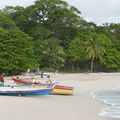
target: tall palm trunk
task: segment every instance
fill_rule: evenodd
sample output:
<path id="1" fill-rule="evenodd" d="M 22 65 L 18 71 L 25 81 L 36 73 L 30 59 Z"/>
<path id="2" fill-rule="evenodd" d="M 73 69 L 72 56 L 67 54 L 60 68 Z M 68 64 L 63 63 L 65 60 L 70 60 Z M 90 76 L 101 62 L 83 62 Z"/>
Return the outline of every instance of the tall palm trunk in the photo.
<path id="1" fill-rule="evenodd" d="M 75 70 L 74 65 L 71 61 L 70 64 L 71 62 L 72 72 L 76 71 Z"/>
<path id="2" fill-rule="evenodd" d="M 91 64 L 91 72 L 93 72 L 94 62 L 94 57 L 92 57 Z"/>
<path id="3" fill-rule="evenodd" d="M 77 71 L 80 71 L 79 63 L 77 63 Z"/>

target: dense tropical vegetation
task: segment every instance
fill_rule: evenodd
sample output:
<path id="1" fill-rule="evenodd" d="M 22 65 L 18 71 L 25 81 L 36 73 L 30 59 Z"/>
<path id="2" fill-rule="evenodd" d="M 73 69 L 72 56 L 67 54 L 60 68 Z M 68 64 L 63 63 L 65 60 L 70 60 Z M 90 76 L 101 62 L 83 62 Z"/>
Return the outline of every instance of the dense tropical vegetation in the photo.
<path id="1" fill-rule="evenodd" d="M 61 0 L 37 0 L 34 4 L 24 8 L 19 6 L 14 7 L 12 6 L 7 6 L 0 11 L 0 70 L 11 73 L 17 74 L 21 72 L 25 72 L 29 68 L 32 70 L 43 69 L 47 69 L 57 71 L 59 70 L 64 71 L 66 70 L 75 72 L 88 71 L 94 72 L 101 71 L 119 71 L 120 69 L 120 24 L 111 23 L 111 24 L 106 23 L 100 26 L 96 25 L 97 24 L 91 22 L 87 22 L 84 18 L 81 17 L 81 12 L 75 7 L 70 5 L 66 2 Z"/>

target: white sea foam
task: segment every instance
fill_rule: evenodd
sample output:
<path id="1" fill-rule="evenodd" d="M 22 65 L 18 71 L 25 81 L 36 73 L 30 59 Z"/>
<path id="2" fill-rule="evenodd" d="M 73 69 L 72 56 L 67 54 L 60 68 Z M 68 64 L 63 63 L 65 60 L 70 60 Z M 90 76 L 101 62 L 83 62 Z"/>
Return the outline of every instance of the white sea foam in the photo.
<path id="1" fill-rule="evenodd" d="M 99 115 L 102 116 L 110 117 L 115 118 L 120 118 L 120 89 L 116 89 L 118 90 L 111 90 L 97 91 L 92 91 L 91 94 L 93 98 L 103 102 L 106 104 L 108 104 L 112 106 L 110 107 L 101 109 Z"/>
<path id="2" fill-rule="evenodd" d="M 120 116 L 115 114 L 103 113 L 99 113 L 100 116 L 102 116 L 114 118 L 120 118 Z"/>
<path id="3" fill-rule="evenodd" d="M 105 102 L 103 103 L 108 104 L 112 106 L 120 106 L 120 99 L 119 99 L 113 98 L 115 99 L 107 99 L 103 101 Z"/>
<path id="4" fill-rule="evenodd" d="M 101 116 L 111 117 L 116 118 L 120 118 L 120 107 L 107 107 L 109 108 L 105 108 L 101 109 L 100 113 L 98 114 Z"/>
<path id="5" fill-rule="evenodd" d="M 108 100 L 116 100 L 114 99 L 119 100 L 120 100 L 120 90 L 113 90 L 109 91 L 108 90 L 104 91 L 94 91 L 96 92 L 92 91 L 91 93 L 92 97 L 96 99 L 104 102 L 105 101 L 106 102 Z"/>

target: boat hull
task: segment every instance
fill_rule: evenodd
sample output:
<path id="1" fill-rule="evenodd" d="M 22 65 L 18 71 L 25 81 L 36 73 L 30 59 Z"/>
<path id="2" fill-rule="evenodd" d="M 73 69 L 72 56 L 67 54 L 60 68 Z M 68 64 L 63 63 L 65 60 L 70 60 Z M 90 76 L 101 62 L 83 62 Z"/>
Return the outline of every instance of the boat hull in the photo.
<path id="1" fill-rule="evenodd" d="M 70 86 L 57 85 L 56 84 L 54 88 L 57 89 L 62 89 L 69 90 L 73 90 L 74 88 Z"/>
<path id="2" fill-rule="evenodd" d="M 21 85 L 33 85 L 46 86 L 49 88 L 53 88 L 55 85 L 59 83 L 59 82 L 48 83 L 46 84 L 39 82 L 32 82 L 25 80 L 21 79 L 17 79 L 14 77 L 11 79 L 15 82 L 20 84 Z"/>
<path id="3" fill-rule="evenodd" d="M 41 82 L 33 82 L 32 80 L 28 80 L 18 79 L 14 77 L 11 79 L 18 84 L 41 84 Z"/>
<path id="4" fill-rule="evenodd" d="M 0 87 L 0 95 L 47 95 L 51 93 L 52 89 L 50 88 L 43 88 L 29 87 Z"/>
<path id="5" fill-rule="evenodd" d="M 70 86 L 65 86 L 59 85 L 55 85 L 55 86 L 52 90 L 52 94 L 65 95 L 72 95 L 73 94 L 73 90 L 74 88 Z"/>
<path id="6" fill-rule="evenodd" d="M 72 95 L 73 94 L 73 90 L 69 90 L 61 89 L 53 89 L 52 92 L 52 94 L 65 95 Z"/>

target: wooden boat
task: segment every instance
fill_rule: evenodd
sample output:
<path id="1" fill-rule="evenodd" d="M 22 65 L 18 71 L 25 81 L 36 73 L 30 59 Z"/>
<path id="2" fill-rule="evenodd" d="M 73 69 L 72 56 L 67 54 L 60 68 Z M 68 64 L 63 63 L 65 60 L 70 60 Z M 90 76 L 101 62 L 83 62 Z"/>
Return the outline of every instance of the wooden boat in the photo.
<path id="1" fill-rule="evenodd" d="M 38 82 L 30 80 L 26 80 L 15 77 L 12 78 L 12 79 L 15 83 L 22 84 L 43 84 L 40 82 Z"/>
<path id="2" fill-rule="evenodd" d="M 36 87 L 32 86 L 0 86 L 0 95 L 47 95 L 51 93 L 52 89 L 53 88 L 39 87 L 34 86 Z"/>
<path id="3" fill-rule="evenodd" d="M 59 83 L 57 82 L 56 82 L 48 84 L 43 84 L 40 82 L 35 82 L 28 80 L 30 81 L 26 80 L 20 79 L 13 77 L 12 80 L 16 82 L 16 83 L 28 85 L 35 85 L 46 86 L 52 88 L 52 92 L 50 93 L 55 94 L 68 95 L 69 95 L 73 94 L 73 87 L 69 86 L 56 85 Z"/>
<path id="4" fill-rule="evenodd" d="M 20 85 L 25 85 L 23 86 L 28 85 L 34 85 L 45 86 L 51 88 L 53 88 L 56 84 L 60 83 L 56 81 L 56 82 L 49 83 L 45 84 L 47 83 L 44 84 L 40 82 L 33 82 L 32 80 L 28 80 L 18 79 L 14 77 L 11 79 L 16 83 Z"/>
<path id="5" fill-rule="evenodd" d="M 72 95 L 73 94 L 73 90 L 74 88 L 70 86 L 65 86 L 59 85 L 55 85 L 55 86 L 52 90 L 52 94 L 56 94 L 65 95 Z"/>

